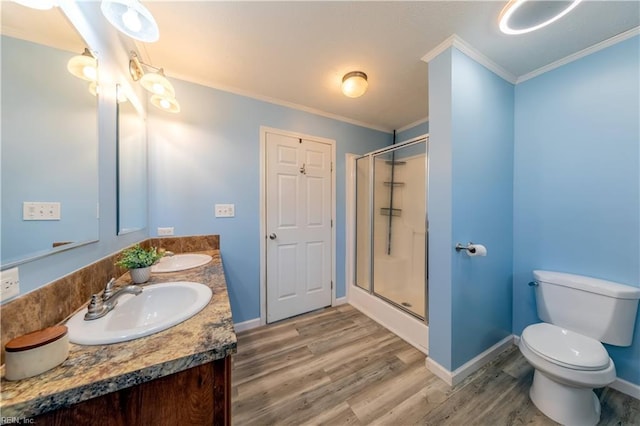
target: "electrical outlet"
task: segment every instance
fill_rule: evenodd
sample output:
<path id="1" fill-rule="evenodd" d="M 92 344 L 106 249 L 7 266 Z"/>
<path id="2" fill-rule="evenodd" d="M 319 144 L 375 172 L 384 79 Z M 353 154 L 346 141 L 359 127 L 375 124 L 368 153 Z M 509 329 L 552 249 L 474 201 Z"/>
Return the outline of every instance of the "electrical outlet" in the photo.
<path id="1" fill-rule="evenodd" d="M 234 217 L 235 215 L 235 205 L 233 204 L 216 204 L 215 207 L 215 217 Z"/>
<path id="2" fill-rule="evenodd" d="M 55 220 L 61 220 L 61 206 L 59 202 L 23 202 L 23 220 L 28 221 Z"/>
<path id="3" fill-rule="evenodd" d="M 158 227 L 157 230 L 157 235 L 160 236 L 170 236 L 174 235 L 174 227 Z"/>
<path id="4" fill-rule="evenodd" d="M 18 295 L 20 291 L 19 286 L 19 272 L 17 267 L 11 269 L 5 270 L 0 272 L 1 281 L 0 290 L 0 301 L 3 301 Z"/>

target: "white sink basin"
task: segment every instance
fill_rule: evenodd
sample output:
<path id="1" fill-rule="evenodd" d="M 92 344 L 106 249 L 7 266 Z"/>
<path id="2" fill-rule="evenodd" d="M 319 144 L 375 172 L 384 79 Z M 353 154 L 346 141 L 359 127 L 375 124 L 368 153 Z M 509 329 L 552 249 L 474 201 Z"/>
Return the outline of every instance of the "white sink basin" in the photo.
<path id="1" fill-rule="evenodd" d="M 173 272 L 185 270 L 204 265 L 208 263 L 212 260 L 211 256 L 203 254 L 179 254 L 175 255 L 162 257 L 156 264 L 152 265 L 151 270 L 152 273 L 156 273 Z"/>
<path id="2" fill-rule="evenodd" d="M 68 332 L 70 342 L 82 345 L 91 345 L 108 344 L 127 341 L 150 335 L 167 329 L 188 319 L 196 314 L 206 306 L 211 298 L 212 292 L 208 286 L 196 282 L 177 282 L 153 284 L 144 287 L 143 292 L 138 295 L 125 294 L 117 300 L 117 304 L 113 310 L 101 318 L 88 321 L 84 320 L 86 308 L 77 313 L 67 322 Z"/>

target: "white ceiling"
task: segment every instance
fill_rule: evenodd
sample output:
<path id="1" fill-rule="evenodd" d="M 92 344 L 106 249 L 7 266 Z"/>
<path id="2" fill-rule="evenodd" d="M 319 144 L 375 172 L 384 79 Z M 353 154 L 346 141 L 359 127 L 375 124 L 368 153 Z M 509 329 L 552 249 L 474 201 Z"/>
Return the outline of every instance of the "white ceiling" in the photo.
<path id="1" fill-rule="evenodd" d="M 256 2 L 234 1 L 142 1 L 154 16 L 160 28 L 160 40 L 155 43 L 136 43 L 143 61 L 164 69 L 167 76 L 331 115 L 385 130 L 396 129 L 426 118 L 428 114 L 427 64 L 420 59 L 454 33 L 516 78 L 640 25 L 640 1 L 584 1 L 570 14 L 543 30 L 519 36 L 502 35 L 497 28 L 497 17 L 507 1 L 424 1 L 416 2 L 338 1 Z M 369 90 L 362 98 L 352 99 L 341 95 L 340 84 L 343 74 L 353 70 L 365 71 L 369 77 Z"/>

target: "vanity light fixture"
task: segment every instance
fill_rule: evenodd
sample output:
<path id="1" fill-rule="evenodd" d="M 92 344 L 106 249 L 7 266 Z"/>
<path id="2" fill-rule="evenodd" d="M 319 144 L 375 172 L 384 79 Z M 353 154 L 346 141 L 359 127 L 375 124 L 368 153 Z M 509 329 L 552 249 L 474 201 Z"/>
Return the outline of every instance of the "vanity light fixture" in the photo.
<path id="1" fill-rule="evenodd" d="M 129 64 L 129 70 L 131 78 L 135 81 L 139 81 L 145 90 L 149 91 L 152 95 L 150 99 L 151 104 L 163 110 L 177 114 L 180 110 L 180 106 L 175 97 L 175 90 L 172 84 L 164 75 L 163 69 L 145 63 L 140 60 L 135 52 L 131 52 L 131 56 Z M 152 68 L 152 72 L 145 73 L 144 67 Z"/>
<path id="2" fill-rule="evenodd" d="M 341 88 L 344 95 L 348 97 L 355 98 L 362 96 L 366 91 L 368 87 L 368 81 L 367 76 L 364 72 L 358 71 L 353 71 L 344 75 Z"/>
<path id="3" fill-rule="evenodd" d="M 161 109 L 169 112 L 176 113 L 180 112 L 180 105 L 174 97 L 165 97 L 158 95 L 152 95 L 150 99 L 151 104 Z"/>
<path id="4" fill-rule="evenodd" d="M 100 89 L 98 84 L 96 81 L 92 81 L 89 85 L 88 91 L 94 96 L 98 96 L 100 91 Z"/>
<path id="5" fill-rule="evenodd" d="M 503 33 L 511 35 L 516 35 L 528 33 L 544 27 L 560 19 L 574 9 L 583 0 L 578 0 L 558 2 L 537 2 L 529 0 L 510 0 L 502 10 L 499 16 L 499 28 Z M 569 5 L 560 9 L 555 13 L 549 17 L 547 13 L 550 9 L 558 7 L 558 5 L 563 6 L 564 3 L 569 3 Z M 523 26 L 514 25 L 514 15 L 520 10 L 515 20 L 526 21 L 531 21 Z M 523 5 L 530 5 L 529 9 L 521 9 Z M 540 15 L 540 17 L 534 15 Z"/>
<path id="6" fill-rule="evenodd" d="M 74 56 L 68 61 L 67 66 L 68 71 L 73 75 L 87 81 L 97 81 L 97 60 L 87 48 L 85 48 L 82 54 Z"/>
<path id="7" fill-rule="evenodd" d="M 165 97 L 175 97 L 175 90 L 169 80 L 164 76 L 164 72 L 161 67 L 157 72 L 150 72 L 143 75 L 140 80 L 140 84 L 148 91 L 155 95 L 159 95 Z"/>
<path id="8" fill-rule="evenodd" d="M 143 42 L 156 42 L 159 38 L 159 29 L 157 24 L 151 13 L 137 0 L 102 0 L 101 5 L 101 9 L 103 14 L 110 23 L 117 29 L 130 37 Z"/>

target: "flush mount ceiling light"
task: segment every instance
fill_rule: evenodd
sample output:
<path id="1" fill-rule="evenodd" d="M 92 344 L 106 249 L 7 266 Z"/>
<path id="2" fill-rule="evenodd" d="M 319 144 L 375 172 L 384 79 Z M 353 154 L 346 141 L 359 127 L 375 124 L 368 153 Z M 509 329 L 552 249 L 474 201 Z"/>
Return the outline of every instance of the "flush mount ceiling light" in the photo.
<path id="1" fill-rule="evenodd" d="M 165 97 L 158 95 L 152 95 L 150 99 L 151 104 L 161 109 L 169 112 L 176 113 L 180 112 L 180 106 L 176 99 L 172 97 Z"/>
<path id="2" fill-rule="evenodd" d="M 342 91 L 344 95 L 348 97 L 355 98 L 362 96 L 366 91 L 368 87 L 368 83 L 367 76 L 364 72 L 358 71 L 353 71 L 344 75 L 342 82 Z"/>
<path id="3" fill-rule="evenodd" d="M 67 68 L 70 73 L 77 77 L 87 81 L 97 81 L 97 60 L 86 47 L 84 51 L 81 55 L 76 55 L 69 60 L 67 64 Z"/>
<path id="4" fill-rule="evenodd" d="M 159 30 L 158 26 L 150 12 L 137 0 L 102 0 L 101 5 L 101 9 L 103 14 L 110 23 L 120 31 L 129 36 L 137 40 L 145 42 L 156 42 L 159 38 Z"/>
<path id="5" fill-rule="evenodd" d="M 510 0 L 500 13 L 499 20 L 499 27 L 502 32 L 506 34 L 513 35 L 523 34 L 537 30 L 546 26 L 558 20 L 567 14 L 581 3 L 582 0 L 558 1 L 541 1 L 519 0 Z"/>

